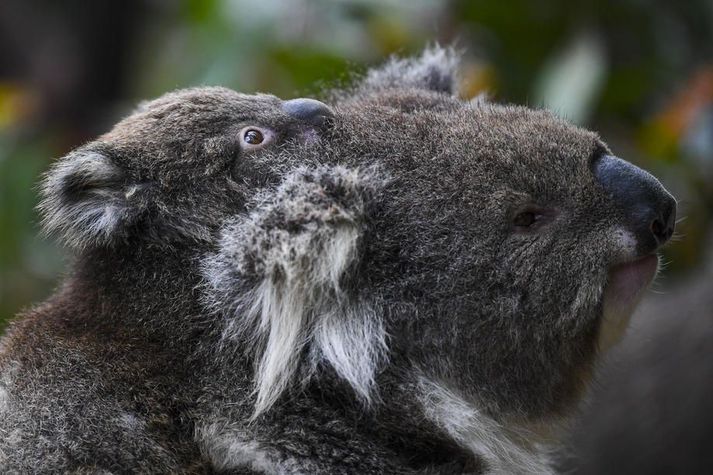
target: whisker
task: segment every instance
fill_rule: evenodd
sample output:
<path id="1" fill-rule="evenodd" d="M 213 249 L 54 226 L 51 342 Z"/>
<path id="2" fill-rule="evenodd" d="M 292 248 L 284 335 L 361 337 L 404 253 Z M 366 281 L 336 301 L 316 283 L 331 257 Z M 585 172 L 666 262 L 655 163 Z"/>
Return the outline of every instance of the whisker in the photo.
<path id="1" fill-rule="evenodd" d="M 683 240 L 687 236 L 683 233 L 675 233 L 671 236 L 670 241 L 673 242 L 679 242 Z"/>

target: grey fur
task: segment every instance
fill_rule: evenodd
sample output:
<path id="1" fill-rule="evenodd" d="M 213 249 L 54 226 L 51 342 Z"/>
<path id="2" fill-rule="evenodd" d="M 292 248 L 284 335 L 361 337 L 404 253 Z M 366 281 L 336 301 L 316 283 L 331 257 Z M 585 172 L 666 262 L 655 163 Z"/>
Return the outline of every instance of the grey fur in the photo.
<path id="1" fill-rule="evenodd" d="M 619 232 L 622 217 L 592 177 L 590 161 L 607 148 L 595 134 L 573 127 L 544 111 L 461 100 L 453 96 L 457 61 L 454 52 L 433 47 L 417 59 L 393 60 L 329 104 L 334 116 L 320 126 L 289 116 L 275 96 L 245 96 L 219 87 L 178 91 L 143 105 L 106 135 L 61 159 L 44 179 L 42 208 L 48 230 L 58 232 L 77 254 L 71 271 L 55 297 L 16 320 L 0 345 L 0 462 L 3 471 L 306 473 L 499 473 L 549 470 L 543 448 L 583 391 L 596 353 L 608 266 L 630 255 Z M 536 231 L 514 231 L 511 222 L 515 212 L 532 203 L 547 209 L 552 219 Z M 242 153 L 236 133 L 248 124 L 275 132 L 275 143 Z"/>

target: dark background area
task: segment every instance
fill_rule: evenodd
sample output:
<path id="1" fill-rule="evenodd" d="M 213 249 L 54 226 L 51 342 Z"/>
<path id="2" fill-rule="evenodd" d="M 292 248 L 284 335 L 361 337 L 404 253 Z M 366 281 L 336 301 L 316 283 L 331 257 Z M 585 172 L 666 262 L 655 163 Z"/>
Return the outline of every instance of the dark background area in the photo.
<path id="1" fill-rule="evenodd" d="M 687 315 L 694 315 L 703 336 L 713 323 L 713 308 L 699 299 L 713 294 L 712 273 L 705 270 L 713 215 L 713 2 L 709 0 L 666 1 L 620 0 L 574 2 L 567 0 L 541 1 L 317 0 L 199 0 L 49 1 L 4 0 L 0 5 L 0 330 L 15 313 L 48 296 L 67 263 L 65 252 L 39 233 L 36 184 L 51 160 L 105 131 L 140 101 L 179 87 L 219 84 L 245 92 L 265 91 L 286 98 L 309 95 L 349 82 L 353 74 L 394 54 L 414 54 L 430 42 L 455 43 L 465 53 L 461 93 L 466 98 L 487 90 L 493 100 L 550 108 L 574 122 L 599 131 L 616 154 L 655 173 L 679 200 L 678 238 L 665 251 L 666 267 L 633 324 L 665 329 Z M 701 382 L 713 377 L 713 362 L 700 369 L 683 358 L 676 369 Z M 629 353 L 643 352 L 641 343 L 628 337 L 616 354 L 625 359 Z M 664 316 L 642 320 L 664 308 L 671 309 Z M 697 288 L 699 297 L 683 295 L 691 288 Z M 695 358 L 710 357 L 703 349 Z"/>

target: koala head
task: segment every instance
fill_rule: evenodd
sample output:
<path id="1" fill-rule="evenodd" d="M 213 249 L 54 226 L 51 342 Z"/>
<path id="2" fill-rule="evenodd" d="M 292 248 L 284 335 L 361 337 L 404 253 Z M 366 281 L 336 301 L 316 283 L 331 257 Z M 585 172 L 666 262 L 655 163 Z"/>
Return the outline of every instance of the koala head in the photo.
<path id="1" fill-rule="evenodd" d="M 389 396 L 379 389 L 389 381 L 429 381 L 488 412 L 534 421 L 560 414 L 577 399 L 599 348 L 608 344 L 657 270 L 656 250 L 671 236 L 676 203 L 654 177 L 615 156 L 596 134 L 571 125 L 546 111 L 462 100 L 455 96 L 456 59 L 449 50 L 431 49 L 418 59 L 395 60 L 368 75 L 355 89 L 336 95 L 328 128 L 311 147 L 283 153 L 263 157 L 270 170 L 280 170 L 279 180 L 259 184 L 245 208 L 224 226 L 218 248 L 203 264 L 209 303 L 223 313 L 224 348 L 248 354 L 255 362 L 256 413 L 266 411 L 294 384 L 334 376 L 367 403 Z M 438 397 L 423 390 L 426 403 Z"/>
<path id="2" fill-rule="evenodd" d="M 308 147 L 318 139 L 331 112 L 323 103 L 306 99 L 283 101 L 270 95 L 246 95 L 218 87 L 190 89 L 174 92 L 142 105 L 132 114 L 99 139 L 75 150 L 55 163 L 45 177 L 42 187 L 43 199 L 40 205 L 46 231 L 59 233 L 66 243 L 78 249 L 116 246 L 123 243 L 158 243 L 163 245 L 183 242 L 210 242 L 213 230 L 222 219 L 239 211 L 250 193 L 279 176 L 281 167 L 291 163 L 291 148 Z M 282 165 L 267 164 L 257 158 L 266 152 L 283 156 Z"/>

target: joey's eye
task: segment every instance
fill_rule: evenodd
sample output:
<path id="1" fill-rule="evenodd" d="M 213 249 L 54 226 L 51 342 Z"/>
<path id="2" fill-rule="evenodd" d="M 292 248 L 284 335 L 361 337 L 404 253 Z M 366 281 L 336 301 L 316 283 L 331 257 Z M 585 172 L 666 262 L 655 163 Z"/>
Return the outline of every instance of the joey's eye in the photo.
<path id="1" fill-rule="evenodd" d="M 270 143 L 275 137 L 275 133 L 269 129 L 256 126 L 248 126 L 239 131 L 240 145 L 243 150 L 255 150 L 263 147 Z"/>
<path id="2" fill-rule="evenodd" d="M 249 129 L 244 133 L 243 140 L 247 143 L 253 145 L 257 145 L 263 142 L 264 138 L 261 132 L 257 130 L 253 129 Z"/>
<path id="3" fill-rule="evenodd" d="M 519 228 L 526 228 L 532 226 L 537 220 L 537 216 L 535 212 L 531 211 L 526 211 L 517 214 L 514 219 L 513 222 L 514 225 Z"/>

